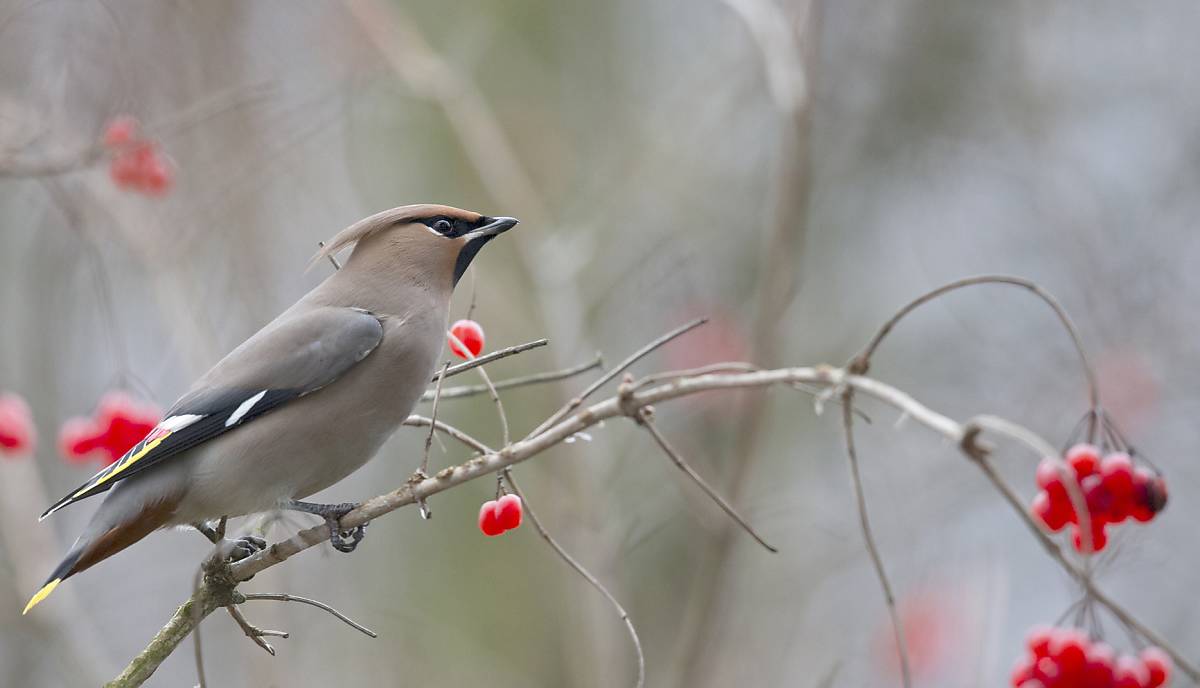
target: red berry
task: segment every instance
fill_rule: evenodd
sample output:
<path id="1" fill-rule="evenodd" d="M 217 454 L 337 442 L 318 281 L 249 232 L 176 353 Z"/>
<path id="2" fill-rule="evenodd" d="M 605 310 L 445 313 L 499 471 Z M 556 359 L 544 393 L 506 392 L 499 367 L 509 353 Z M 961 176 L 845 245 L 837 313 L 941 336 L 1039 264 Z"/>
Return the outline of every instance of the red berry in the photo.
<path id="1" fill-rule="evenodd" d="M 59 434 L 59 450 L 69 461 L 95 457 L 104 465 L 109 465 L 119 459 L 130 449 L 145 438 L 156 426 L 160 418 L 159 410 L 151 404 L 142 404 L 120 391 L 106 393 L 100 401 L 94 418 L 75 418 L 64 423 Z"/>
<path id="2" fill-rule="evenodd" d="M 1115 498 L 1120 499 L 1132 496 L 1133 488 L 1133 475 L 1134 467 L 1131 459 L 1128 454 L 1121 452 L 1108 455 L 1101 464 L 1100 471 L 1105 485 Z"/>
<path id="3" fill-rule="evenodd" d="M 1097 519 L 1093 519 L 1091 526 L 1092 536 L 1090 544 L 1090 551 L 1094 553 L 1102 551 L 1107 546 L 1107 535 L 1104 523 Z M 1078 526 L 1072 527 L 1072 541 L 1076 550 L 1082 553 L 1085 552 L 1085 544 L 1082 539 L 1082 529 Z"/>
<path id="4" fill-rule="evenodd" d="M 499 499 L 495 508 L 497 521 L 501 528 L 506 531 L 519 527 L 522 521 L 523 507 L 520 497 L 514 494 L 508 494 L 503 496 Z"/>
<path id="5" fill-rule="evenodd" d="M 113 119 L 106 127 L 103 138 L 103 144 L 110 148 L 118 148 L 132 143 L 139 127 L 138 119 L 128 115 L 122 115 Z"/>
<path id="6" fill-rule="evenodd" d="M 1056 532 L 1062 529 L 1068 522 L 1071 514 L 1069 504 L 1065 504 L 1060 501 L 1056 504 L 1051 499 L 1047 492 L 1043 491 L 1036 495 L 1031 506 L 1031 513 L 1049 529 Z"/>
<path id="7" fill-rule="evenodd" d="M 142 187 L 143 192 L 149 195 L 165 195 L 172 184 L 173 178 L 171 170 L 160 157 L 155 156 L 150 162 L 146 163 L 142 171 L 143 176 Z"/>
<path id="8" fill-rule="evenodd" d="M 481 506 L 478 519 L 479 528 L 487 537 L 496 536 L 504 532 L 505 529 L 501 526 L 498 520 L 496 511 L 497 501 L 493 500 L 489 500 Z"/>
<path id="9" fill-rule="evenodd" d="M 1098 448 L 1089 444 L 1077 444 L 1068 450 L 1065 457 L 1067 462 L 1075 472 L 1078 479 L 1082 479 L 1097 472 L 1100 461 L 1100 453 Z"/>
<path id="10" fill-rule="evenodd" d="M 1010 687 L 1017 688 L 1023 685 L 1027 681 L 1033 679 L 1034 663 L 1035 660 L 1027 658 L 1022 658 L 1014 668 L 1010 676 Z"/>
<path id="11" fill-rule="evenodd" d="M 1047 684 L 1037 679 L 1030 679 L 1020 684 L 1019 684 L 1018 688 L 1047 688 Z"/>
<path id="12" fill-rule="evenodd" d="M 1089 648 L 1086 664 L 1079 685 L 1089 688 L 1113 688 L 1114 677 L 1115 651 L 1105 643 L 1095 643 Z"/>
<path id="13" fill-rule="evenodd" d="M 1032 653 L 1033 657 L 1038 659 L 1049 656 L 1050 652 L 1049 648 L 1052 640 L 1055 634 L 1055 629 L 1048 626 L 1037 626 L 1030 631 L 1026 638 L 1026 647 Z"/>
<path id="14" fill-rule="evenodd" d="M 453 336 L 449 338 L 450 350 L 456 355 L 464 359 L 477 357 L 484 347 L 484 333 L 482 328 L 476 321 L 464 319 L 455 322 L 450 328 L 450 332 Z"/>
<path id="15" fill-rule="evenodd" d="M 1121 656 L 1116 663 L 1114 673 L 1114 688 L 1145 688 L 1150 680 L 1150 674 L 1148 669 L 1138 658 L 1131 656 Z"/>
<path id="16" fill-rule="evenodd" d="M 1172 662 L 1169 656 L 1161 649 L 1157 647 L 1148 647 L 1140 653 L 1140 658 L 1149 675 L 1149 679 L 1145 684 L 1145 688 L 1158 688 L 1165 685 L 1169 681 L 1172 667 Z"/>
<path id="17" fill-rule="evenodd" d="M 67 420 L 60 429 L 58 442 L 59 452 L 65 458 L 71 461 L 79 461 L 86 460 L 92 452 L 99 448 L 99 437 L 101 433 L 96 428 L 96 424 L 89 418 L 80 417 Z"/>
<path id="18" fill-rule="evenodd" d="M 1034 679 L 1041 682 L 1045 685 L 1055 685 L 1059 680 L 1061 673 L 1059 665 L 1053 658 L 1047 657 L 1038 660 L 1034 665 L 1033 673 Z"/>
<path id="19" fill-rule="evenodd" d="M 1052 636 L 1049 649 L 1050 653 L 1049 657 L 1056 662 L 1061 676 L 1076 676 L 1081 673 L 1086 663 L 1086 659 L 1089 642 L 1087 636 L 1080 631 L 1072 629 L 1060 629 Z"/>
<path id="20" fill-rule="evenodd" d="M 1036 482 L 1039 488 L 1048 490 L 1054 484 L 1062 485 L 1062 477 L 1059 471 L 1059 467 L 1060 461 L 1052 457 L 1045 457 L 1038 465 L 1035 476 Z"/>
<path id="21" fill-rule="evenodd" d="M 0 454 L 18 455 L 32 453 L 36 443 L 36 436 L 30 408 L 23 398 L 11 393 L 0 394 Z"/>
<path id="22" fill-rule="evenodd" d="M 1083 479 L 1079 485 L 1084 495 L 1090 517 L 1095 522 L 1110 522 L 1113 509 L 1114 499 L 1112 495 L 1106 488 L 1100 475 L 1094 474 Z"/>
<path id="23" fill-rule="evenodd" d="M 1167 493 L 1165 481 L 1144 467 L 1139 467 L 1134 470 L 1133 481 L 1133 500 L 1130 509 L 1130 515 L 1140 522 L 1149 522 L 1157 512 L 1164 508 L 1167 500 Z"/>
<path id="24" fill-rule="evenodd" d="M 133 155 L 126 150 L 112 157 L 109 168 L 109 174 L 115 185 L 121 188 L 133 188 L 137 183 L 139 175 L 139 167 L 137 161 Z"/>

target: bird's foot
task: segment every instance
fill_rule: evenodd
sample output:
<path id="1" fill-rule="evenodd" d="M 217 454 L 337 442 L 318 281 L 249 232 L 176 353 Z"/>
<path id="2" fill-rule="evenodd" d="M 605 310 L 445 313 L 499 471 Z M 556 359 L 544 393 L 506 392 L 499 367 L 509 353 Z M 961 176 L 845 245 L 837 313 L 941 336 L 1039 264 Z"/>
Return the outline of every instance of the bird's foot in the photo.
<path id="1" fill-rule="evenodd" d="M 353 552 L 365 536 L 366 523 L 347 530 L 340 528 L 340 519 L 348 513 L 359 507 L 358 503 L 351 502 L 328 505 L 293 500 L 285 504 L 285 508 L 321 516 L 325 521 L 330 533 L 330 543 L 336 550 L 346 553 Z"/>
<path id="2" fill-rule="evenodd" d="M 227 548 L 227 558 L 230 563 L 240 561 L 254 555 L 266 548 L 267 544 L 264 538 L 251 535 L 247 535 L 233 539 L 227 539 L 222 543 L 222 547 Z"/>

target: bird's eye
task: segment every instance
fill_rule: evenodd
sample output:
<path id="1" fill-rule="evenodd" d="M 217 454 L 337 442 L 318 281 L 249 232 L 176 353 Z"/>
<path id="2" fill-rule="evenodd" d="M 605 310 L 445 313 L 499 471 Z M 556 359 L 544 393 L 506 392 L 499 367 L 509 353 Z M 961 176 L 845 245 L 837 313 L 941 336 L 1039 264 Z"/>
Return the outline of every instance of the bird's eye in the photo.
<path id="1" fill-rule="evenodd" d="M 452 223 L 445 219 L 439 219 L 431 226 L 435 231 L 441 234 L 445 235 L 449 234 L 452 229 Z"/>

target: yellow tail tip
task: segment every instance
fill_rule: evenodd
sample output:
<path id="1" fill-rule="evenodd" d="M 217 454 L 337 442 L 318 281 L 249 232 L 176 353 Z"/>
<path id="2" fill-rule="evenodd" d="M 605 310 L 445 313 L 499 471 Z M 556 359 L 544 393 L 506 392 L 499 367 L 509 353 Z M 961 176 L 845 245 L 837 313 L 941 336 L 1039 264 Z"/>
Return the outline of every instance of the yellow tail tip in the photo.
<path id="1" fill-rule="evenodd" d="M 62 579 L 54 579 L 43 586 L 38 592 L 34 594 L 25 607 L 22 613 L 24 615 L 28 613 L 32 608 L 49 596 L 62 581 Z"/>

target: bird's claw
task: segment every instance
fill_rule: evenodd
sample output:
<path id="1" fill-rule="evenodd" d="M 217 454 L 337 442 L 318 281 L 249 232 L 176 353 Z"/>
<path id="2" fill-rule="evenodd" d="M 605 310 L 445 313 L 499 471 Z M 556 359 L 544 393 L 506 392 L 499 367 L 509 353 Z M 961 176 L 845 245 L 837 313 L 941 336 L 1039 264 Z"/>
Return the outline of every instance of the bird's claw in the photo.
<path id="1" fill-rule="evenodd" d="M 334 549 L 346 553 L 352 552 L 365 537 L 366 523 L 362 524 L 350 529 L 341 529 L 340 524 L 340 519 L 350 512 L 359 507 L 359 503 L 345 503 L 329 505 L 311 503 L 293 500 L 287 504 L 287 508 L 294 510 L 315 514 L 324 518 L 329 531 L 329 540 Z"/>
<path id="2" fill-rule="evenodd" d="M 231 540 L 226 540 L 227 554 L 227 559 L 231 563 L 243 560 L 261 551 L 266 548 L 267 544 L 264 538 L 251 535 L 247 535 Z"/>
<path id="3" fill-rule="evenodd" d="M 342 530 L 339 525 L 338 518 L 327 517 L 327 523 L 330 533 L 330 543 L 333 548 L 344 553 L 348 553 L 353 552 L 365 536 L 365 532 L 367 524 L 362 524 L 350 530 Z M 350 538 L 348 542 L 345 538 Z"/>

